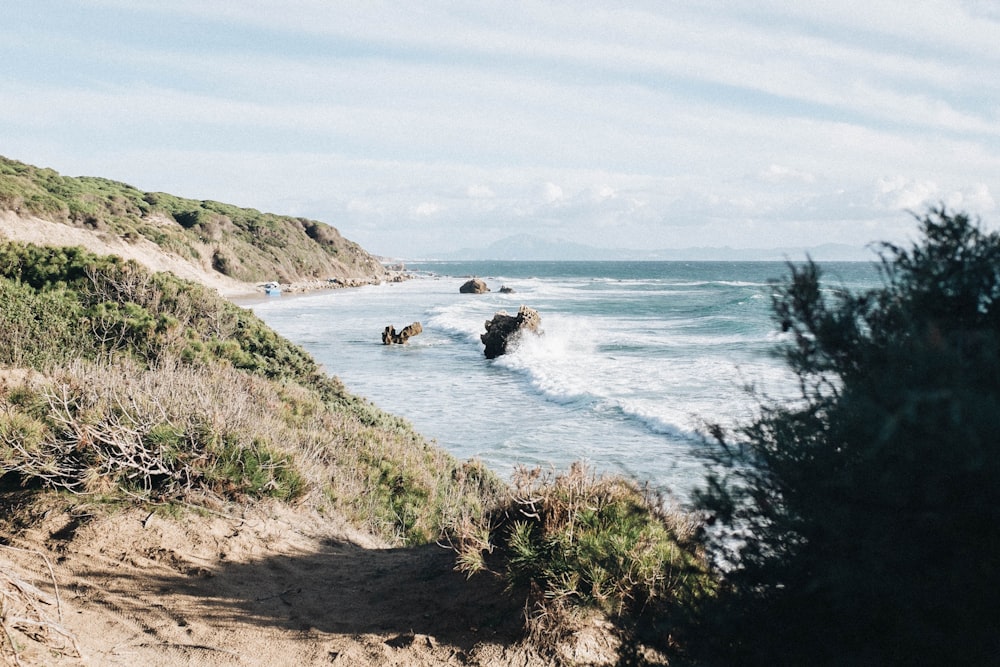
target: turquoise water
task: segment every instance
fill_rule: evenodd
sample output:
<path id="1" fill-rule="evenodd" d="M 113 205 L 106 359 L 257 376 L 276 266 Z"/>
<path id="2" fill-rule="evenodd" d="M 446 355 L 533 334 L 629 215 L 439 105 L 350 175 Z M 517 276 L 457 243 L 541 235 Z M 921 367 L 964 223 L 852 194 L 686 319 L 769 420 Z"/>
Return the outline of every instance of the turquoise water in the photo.
<path id="1" fill-rule="evenodd" d="M 350 390 L 411 421 L 419 431 L 461 458 L 479 458 L 504 475 L 519 465 L 564 469 L 574 460 L 586 460 L 598 471 L 619 473 L 647 482 L 684 502 L 704 474 L 697 435 L 705 420 L 729 423 L 749 417 L 756 403 L 744 389 L 751 384 L 777 397 L 789 394 L 789 375 L 773 353 L 782 340 L 770 317 L 771 281 L 789 273 L 785 264 L 762 262 L 428 262 L 406 266 L 421 277 L 406 282 L 273 299 L 251 306 L 273 328 L 306 348 L 331 373 L 341 378 Z M 479 337 L 487 320 L 500 309 L 514 314 L 522 303 L 540 311 L 543 335 L 526 337 L 515 352 L 491 361 L 484 358 Z M 866 263 L 824 263 L 829 286 L 856 290 L 876 284 L 877 273 Z M 382 346 L 380 333 L 390 323 L 398 329 L 414 321 L 421 321 L 424 331 L 405 346 Z M 492 291 L 482 295 L 459 294 L 458 287 L 473 274 L 486 280 Z M 505 285 L 515 290 L 510 295 L 498 292 Z"/>

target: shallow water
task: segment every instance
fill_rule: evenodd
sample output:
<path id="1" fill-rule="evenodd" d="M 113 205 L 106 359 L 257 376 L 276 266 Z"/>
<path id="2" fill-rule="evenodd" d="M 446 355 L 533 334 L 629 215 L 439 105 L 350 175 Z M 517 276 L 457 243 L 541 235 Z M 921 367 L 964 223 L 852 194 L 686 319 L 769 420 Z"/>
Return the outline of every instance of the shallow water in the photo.
<path id="1" fill-rule="evenodd" d="M 781 340 L 770 317 L 771 280 L 788 273 L 783 263 L 682 262 L 478 262 L 413 264 L 406 268 L 423 276 L 406 282 L 271 299 L 250 305 L 254 311 L 279 332 L 303 346 L 351 391 L 369 398 L 385 410 L 408 418 L 418 430 L 460 458 L 478 458 L 503 475 L 520 465 L 566 468 L 572 460 L 587 460 L 597 470 L 623 474 L 650 484 L 684 502 L 704 474 L 697 433 L 704 420 L 728 423 L 749 417 L 755 404 L 744 388 L 750 383 L 778 397 L 789 392 L 789 374 L 773 353 Z M 487 320 L 500 309 L 514 314 L 523 303 L 541 314 L 543 335 L 526 337 L 514 352 L 494 360 L 485 359 L 479 337 Z M 877 275 L 869 264 L 837 263 L 825 265 L 828 284 L 855 289 L 873 285 Z M 421 321 L 424 331 L 404 346 L 382 346 L 381 331 L 390 324 L 399 329 L 414 321 Z M 484 278 L 493 291 L 482 295 L 459 294 L 458 287 L 472 274 Z M 499 293 L 502 284 L 514 288 L 514 294 Z"/>

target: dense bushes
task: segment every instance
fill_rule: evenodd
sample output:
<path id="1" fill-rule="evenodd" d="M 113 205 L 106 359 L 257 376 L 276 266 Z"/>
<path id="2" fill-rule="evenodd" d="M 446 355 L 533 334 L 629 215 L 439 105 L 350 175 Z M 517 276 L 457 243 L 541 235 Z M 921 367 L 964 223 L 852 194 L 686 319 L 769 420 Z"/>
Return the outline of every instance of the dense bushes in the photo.
<path id="1" fill-rule="evenodd" d="M 773 311 L 788 340 L 783 352 L 800 382 L 801 400 L 790 404 L 764 404 L 757 419 L 731 435 L 716 429 L 721 470 L 711 477 L 699 503 L 719 520 L 713 548 L 731 561 L 720 596 L 707 606 L 687 639 L 693 654 L 713 664 L 995 664 L 1000 648 L 996 624 L 1000 612 L 1000 419 L 1000 234 L 983 232 L 968 216 L 937 209 L 920 219 L 921 242 L 909 249 L 883 245 L 883 286 L 858 295 L 823 289 L 816 265 L 793 268 L 790 280 L 777 288 Z"/>
<path id="2" fill-rule="evenodd" d="M 164 273 L 151 274 L 133 262 L 110 257 L 100 257 L 79 248 L 52 248 L 0 241 L 0 280 L 0 287 L 10 298 L 0 302 L 0 325 L 9 332 L 6 363 L 14 363 L 13 355 L 36 361 L 81 358 L 92 359 L 125 351 L 148 365 L 163 356 L 179 356 L 191 364 L 224 361 L 240 369 L 274 379 L 293 378 L 327 392 L 332 400 L 343 390 L 337 381 L 324 377 L 316 363 L 304 350 L 278 335 L 252 313 L 225 300 L 201 286 Z M 17 352 L 23 347 L 31 353 Z"/>
<path id="3" fill-rule="evenodd" d="M 3 343 L 0 347 L 0 366 L 44 367 L 69 360 L 78 354 L 85 337 L 89 335 L 79 303 L 60 290 L 38 293 L 30 286 L 0 279 L 0 339 Z"/>

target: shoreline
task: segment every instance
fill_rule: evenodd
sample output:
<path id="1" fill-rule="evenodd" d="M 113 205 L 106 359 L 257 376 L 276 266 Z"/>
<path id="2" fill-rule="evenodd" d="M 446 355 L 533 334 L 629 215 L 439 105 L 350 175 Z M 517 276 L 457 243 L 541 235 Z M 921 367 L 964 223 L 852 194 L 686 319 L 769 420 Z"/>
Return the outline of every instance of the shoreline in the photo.
<path id="1" fill-rule="evenodd" d="M 324 280 L 318 279 L 285 283 L 277 283 L 281 293 L 275 296 L 288 297 L 294 297 L 321 292 L 378 285 L 385 283 L 400 283 L 415 278 L 413 274 L 403 271 L 388 271 L 386 277 L 382 278 L 374 277 L 367 279 L 343 279 L 333 278 Z M 266 293 L 265 286 L 269 283 L 242 283 L 243 287 L 233 287 L 226 289 L 218 289 L 220 296 L 235 303 L 257 302 L 275 297 Z"/>
<path id="2" fill-rule="evenodd" d="M 128 243 L 119 238 L 30 215 L 23 216 L 13 211 L 0 211 L 0 237 L 8 240 L 44 246 L 79 246 L 97 254 L 114 255 L 138 262 L 152 272 L 168 271 L 181 278 L 193 281 L 216 291 L 221 297 L 236 303 L 267 297 L 264 286 L 266 282 L 248 282 L 235 279 L 169 253 L 146 239 Z M 384 267 L 384 273 L 361 278 L 319 278 L 279 284 L 283 295 L 300 295 L 321 291 L 375 285 L 385 282 L 402 282 L 415 276 L 397 267 Z"/>

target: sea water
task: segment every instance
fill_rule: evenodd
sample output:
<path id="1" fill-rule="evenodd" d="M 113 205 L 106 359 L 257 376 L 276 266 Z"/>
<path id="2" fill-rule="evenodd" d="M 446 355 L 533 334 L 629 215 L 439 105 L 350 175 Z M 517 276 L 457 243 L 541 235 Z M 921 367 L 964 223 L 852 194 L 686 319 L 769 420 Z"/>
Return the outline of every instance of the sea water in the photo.
<path id="1" fill-rule="evenodd" d="M 307 350 L 351 391 L 410 421 L 417 430 L 461 459 L 478 458 L 505 477 L 519 465 L 564 471 L 574 461 L 586 461 L 594 471 L 630 476 L 684 502 L 705 476 L 703 429 L 706 423 L 735 424 L 750 418 L 759 402 L 747 388 L 777 399 L 794 397 L 794 380 L 776 352 L 783 340 L 771 316 L 773 281 L 789 274 L 786 264 L 763 262 L 430 262 L 407 265 L 417 277 L 408 281 L 278 298 L 248 305 L 273 328 Z M 487 361 L 480 338 L 486 321 L 502 310 L 514 315 L 522 303 L 540 312 L 542 335 L 527 335 L 509 354 Z M 822 265 L 829 288 L 860 290 L 877 284 L 878 276 L 872 263 L 831 263 Z M 383 346 L 380 335 L 386 326 L 402 327 L 419 320 L 424 331 L 404 345 Z M 492 291 L 478 295 L 459 293 L 459 287 L 473 275 L 484 279 Z"/>

